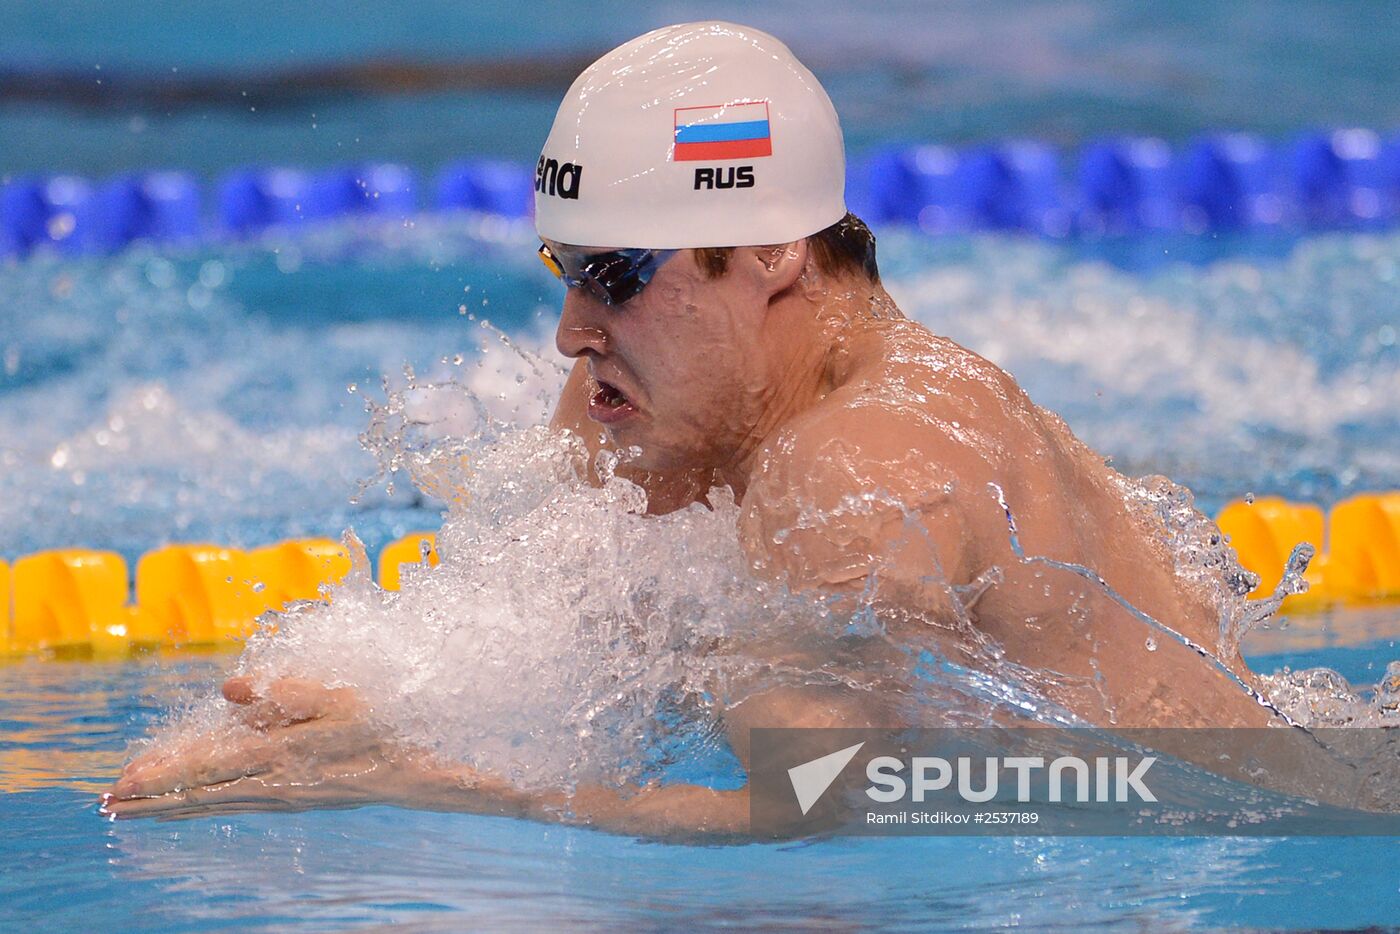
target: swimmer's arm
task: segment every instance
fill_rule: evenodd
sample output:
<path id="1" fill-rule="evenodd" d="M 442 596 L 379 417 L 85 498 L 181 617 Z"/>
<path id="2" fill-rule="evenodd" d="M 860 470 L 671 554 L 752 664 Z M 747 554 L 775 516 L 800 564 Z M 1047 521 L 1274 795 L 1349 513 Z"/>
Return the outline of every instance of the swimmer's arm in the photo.
<path id="1" fill-rule="evenodd" d="M 422 788 L 417 797 L 395 802 L 415 808 L 459 810 L 581 825 L 627 835 L 666 837 L 738 837 L 750 833 L 749 787 L 723 791 L 690 784 L 652 785 L 637 789 L 620 790 L 612 786 L 584 785 L 567 794 L 560 792 L 526 792 L 472 770 L 446 767 L 436 774 L 441 786 Z M 749 698 L 727 711 L 723 719 L 729 742 L 745 769 L 750 769 L 750 730 L 761 727 L 799 729 L 866 728 L 888 725 L 889 713 L 874 693 L 836 687 L 805 685 L 771 689 Z M 802 752 L 794 749 L 794 761 L 801 761 Z"/>
<path id="2" fill-rule="evenodd" d="M 417 809 L 464 812 L 513 817 L 581 826 L 622 834 L 655 837 L 738 837 L 747 833 L 749 825 L 748 787 L 735 790 L 718 790 L 689 784 L 655 785 L 626 790 L 604 785 L 581 785 L 571 791 L 524 791 L 496 778 L 465 767 L 439 767 L 428 770 L 404 783 L 387 803 Z"/>
<path id="3" fill-rule="evenodd" d="M 102 814 L 125 819 L 139 817 L 183 818 L 244 811 L 292 811 L 385 804 L 420 809 L 518 817 L 591 826 L 623 833 L 661 836 L 742 834 L 748 829 L 747 791 L 719 791 L 690 785 L 656 786 L 624 791 L 600 785 L 584 786 L 571 791 L 521 789 L 500 778 L 465 766 L 443 763 L 424 751 L 393 744 L 373 725 L 357 692 L 296 678 L 279 679 L 260 691 L 249 678 L 235 677 L 226 682 L 222 692 L 231 705 L 231 720 L 212 730 L 151 749 L 130 762 L 110 791 L 102 797 Z"/>
<path id="4" fill-rule="evenodd" d="M 102 802 L 102 812 L 108 816 L 177 818 L 256 810 L 299 810 L 387 804 L 419 809 L 506 816 L 582 825 L 619 833 L 663 837 L 735 837 L 749 834 L 749 789 L 717 790 L 695 785 L 657 785 L 625 790 L 596 784 L 565 791 L 521 789 L 500 778 L 468 767 L 444 764 L 421 752 L 396 748 L 368 724 L 361 701 L 351 689 L 332 689 L 301 679 L 281 679 L 259 694 L 245 677 L 227 681 L 223 692 L 250 730 L 225 729 L 152 750 L 132 761 Z M 748 767 L 748 731 L 756 726 L 863 726 L 875 722 L 862 705 L 830 690 L 806 687 L 772 691 L 749 699 L 726 714 L 725 721 L 732 745 Z"/>

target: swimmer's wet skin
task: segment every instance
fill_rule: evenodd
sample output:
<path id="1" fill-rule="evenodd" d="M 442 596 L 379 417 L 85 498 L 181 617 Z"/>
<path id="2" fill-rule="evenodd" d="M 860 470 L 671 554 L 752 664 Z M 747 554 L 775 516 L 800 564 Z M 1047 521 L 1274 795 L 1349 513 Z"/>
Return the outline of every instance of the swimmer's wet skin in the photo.
<path id="1" fill-rule="evenodd" d="M 871 597 L 892 637 L 928 647 L 971 669 L 1009 665 L 1040 673 L 1046 702 L 1082 722 L 1119 727 L 1259 726 L 1284 723 L 1220 627 L 1220 610 L 1208 588 L 1177 576 L 1160 520 L 1131 499 L 1137 490 L 992 363 L 904 318 L 879 282 L 872 235 L 844 205 L 844 155 L 837 117 L 817 80 L 773 37 L 745 27 L 705 22 L 656 30 L 611 52 L 579 77 L 561 107 L 539 163 L 535 204 L 543 257 L 568 285 L 555 341 L 575 361 L 552 424 L 579 437 L 591 453 L 628 451 L 616 474 L 646 490 L 649 513 L 661 514 L 702 502 L 714 487 L 727 487 L 740 504 L 739 541 L 757 573 L 799 591 L 845 594 L 853 606 Z M 622 790 L 600 784 L 555 792 L 524 791 L 486 772 L 440 762 L 372 728 L 356 691 L 287 677 L 262 686 L 238 677 L 224 684 L 229 726 L 137 757 L 103 801 L 104 812 L 125 817 L 388 803 L 575 822 L 626 833 L 743 835 L 748 825 L 748 793 L 674 784 Z M 885 726 L 909 721 L 908 684 L 861 690 L 832 685 L 793 685 L 754 693 L 721 713 L 729 744 L 747 765 L 749 729 L 757 727 Z M 800 632 L 788 644 L 763 646 L 775 661 L 802 655 Z"/>

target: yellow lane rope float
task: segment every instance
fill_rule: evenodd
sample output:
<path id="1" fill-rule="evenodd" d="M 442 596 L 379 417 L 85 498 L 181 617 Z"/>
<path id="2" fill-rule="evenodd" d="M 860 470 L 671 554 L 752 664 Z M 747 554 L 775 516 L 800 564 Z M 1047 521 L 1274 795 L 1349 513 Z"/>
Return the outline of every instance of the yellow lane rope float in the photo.
<path id="1" fill-rule="evenodd" d="M 169 545 L 141 556 L 136 566 L 134 603 L 129 603 L 128 568 L 120 554 L 86 549 L 53 550 L 20 557 L 11 565 L 0 563 L 0 657 L 110 657 L 176 647 L 238 647 L 256 628 L 258 615 L 296 601 L 324 599 L 323 588 L 341 580 L 350 570 L 350 557 L 341 544 L 325 539 L 300 539 L 249 550 L 206 544 Z M 1340 606 L 1361 606 L 1400 602 L 1400 491 L 1359 495 L 1338 503 L 1326 514 L 1317 506 L 1268 497 L 1230 502 L 1216 519 L 1244 567 L 1261 578 L 1252 596 L 1265 596 L 1277 586 L 1290 551 L 1301 542 L 1311 543 L 1318 551 L 1305 576 L 1310 589 L 1283 602 L 1284 613 L 1299 614 Z M 435 534 L 423 531 L 405 536 L 384 547 L 378 561 L 378 584 L 386 590 L 398 590 L 402 564 L 438 563 Z"/>
<path id="2" fill-rule="evenodd" d="M 323 588 L 342 580 L 351 568 L 350 556 L 342 544 L 324 539 L 304 539 L 283 542 L 249 551 L 208 544 L 169 545 L 143 555 L 136 565 L 134 603 L 129 603 L 128 566 L 115 552 L 81 549 L 52 550 L 21 557 L 11 567 L 0 560 L 0 656 L 109 657 L 165 648 L 240 645 L 256 628 L 258 615 L 296 601 L 324 599 Z M 438 563 L 433 532 L 413 533 L 386 546 L 380 554 L 378 579 L 384 590 L 398 590 L 401 564 Z"/>
<path id="3" fill-rule="evenodd" d="M 1300 542 L 1309 542 L 1318 552 L 1305 575 L 1310 588 L 1304 593 L 1289 597 L 1283 604 L 1284 612 L 1304 612 L 1336 606 L 1359 606 L 1400 600 L 1400 491 L 1376 494 L 1362 494 L 1337 503 L 1325 518 L 1318 506 L 1293 503 L 1274 497 L 1232 502 L 1221 511 L 1217 521 L 1245 568 L 1260 576 L 1260 585 L 1251 596 L 1264 596 L 1278 586 L 1289 551 Z"/>

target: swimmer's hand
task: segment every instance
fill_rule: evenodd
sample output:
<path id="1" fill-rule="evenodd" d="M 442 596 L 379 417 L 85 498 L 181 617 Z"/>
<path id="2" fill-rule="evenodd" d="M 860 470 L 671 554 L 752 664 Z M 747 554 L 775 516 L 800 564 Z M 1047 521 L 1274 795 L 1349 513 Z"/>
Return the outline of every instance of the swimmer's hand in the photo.
<path id="1" fill-rule="evenodd" d="M 569 793 L 521 790 L 503 780 L 459 764 L 443 765 L 425 752 L 394 743 L 371 725 L 362 699 L 351 688 L 328 688 L 312 680 L 287 678 L 275 681 L 260 695 L 248 677 L 226 680 L 222 694 L 232 706 L 233 717 L 216 729 L 143 754 L 128 764 L 112 789 L 101 797 L 100 813 L 117 818 L 155 817 L 173 819 L 252 811 L 291 811 L 384 804 L 423 809 L 480 813 L 571 823 L 642 835 L 700 834 L 730 836 L 747 830 L 747 791 L 720 791 L 685 785 L 640 788 L 625 796 L 608 787 L 580 786 Z"/>
<path id="2" fill-rule="evenodd" d="M 351 807 L 375 802 L 398 803 L 422 791 L 416 786 L 432 774 L 419 754 L 392 744 L 369 723 L 362 699 L 350 688 L 329 688 L 311 680 L 286 678 L 275 681 L 260 695 L 249 678 L 237 677 L 225 681 L 222 694 L 233 707 L 230 719 L 215 730 L 185 739 L 174 746 L 152 749 L 129 763 L 111 790 L 102 796 L 101 813 L 117 817 L 183 817 L 240 811 Z"/>

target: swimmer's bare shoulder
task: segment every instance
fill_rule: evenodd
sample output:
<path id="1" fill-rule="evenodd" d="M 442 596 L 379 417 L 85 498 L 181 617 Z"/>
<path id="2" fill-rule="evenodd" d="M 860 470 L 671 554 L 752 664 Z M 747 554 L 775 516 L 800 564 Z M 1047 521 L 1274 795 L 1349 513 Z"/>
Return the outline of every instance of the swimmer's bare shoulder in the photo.
<path id="1" fill-rule="evenodd" d="M 759 563 L 796 583 L 836 589 L 862 586 L 875 561 L 895 562 L 881 574 L 924 578 L 936 567 L 948 584 L 966 585 L 987 562 L 985 540 L 1004 535 L 1004 519 L 993 510 L 987 484 L 1013 482 L 1006 452 L 1029 443 L 1023 411 L 1030 403 L 1006 373 L 977 355 L 910 322 L 896 320 L 855 348 L 843 380 L 818 404 L 782 428 L 760 451 L 745 500 L 740 530 L 745 546 Z"/>

